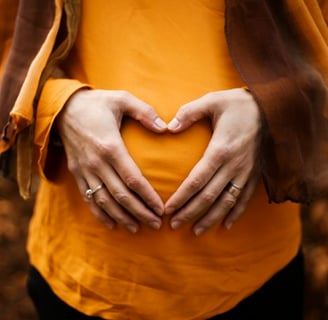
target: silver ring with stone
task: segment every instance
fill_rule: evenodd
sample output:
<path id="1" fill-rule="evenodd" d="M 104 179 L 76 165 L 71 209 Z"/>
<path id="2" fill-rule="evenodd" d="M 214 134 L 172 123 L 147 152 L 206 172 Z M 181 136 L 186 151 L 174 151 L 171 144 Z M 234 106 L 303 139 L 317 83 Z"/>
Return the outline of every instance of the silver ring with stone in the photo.
<path id="1" fill-rule="evenodd" d="M 91 199 L 96 192 L 103 188 L 103 183 L 100 184 L 93 189 L 90 188 L 86 190 L 85 194 L 88 199 Z"/>

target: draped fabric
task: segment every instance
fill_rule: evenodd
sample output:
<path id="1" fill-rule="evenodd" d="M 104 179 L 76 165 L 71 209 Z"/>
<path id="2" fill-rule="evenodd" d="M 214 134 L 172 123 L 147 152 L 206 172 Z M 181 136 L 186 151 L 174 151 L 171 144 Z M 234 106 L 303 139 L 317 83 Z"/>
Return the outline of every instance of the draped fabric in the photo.
<path id="1" fill-rule="evenodd" d="M 0 126 L 2 134 L 0 144 L 0 170 L 5 177 L 17 179 L 20 193 L 23 198 L 29 198 L 33 192 L 33 179 L 36 159 L 33 152 L 34 127 L 36 112 L 36 107 L 43 84 L 56 68 L 59 63 L 68 53 L 74 42 L 79 18 L 79 0 L 64 1 L 60 0 L 47 0 L 19 1 L 19 6 L 14 2 L 9 5 L 2 0 L 0 4 L 9 8 L 17 13 L 11 48 L 8 59 L 3 55 L 3 60 L 7 60 L 3 68 L 4 61 L 1 61 L 1 65 L 4 70 L 0 90 Z M 6 19 L 8 26 L 12 25 L 13 16 L 9 15 Z M 4 38 L 10 38 L 10 28 L 4 33 Z"/>
<path id="2" fill-rule="evenodd" d="M 324 108 L 327 103 L 327 89 L 321 75 L 307 64 L 305 57 L 307 51 L 306 42 L 295 42 L 298 38 L 297 31 L 286 18 L 290 15 L 283 1 L 257 1 L 251 0 L 241 1 L 233 0 L 227 2 L 227 37 L 233 59 L 242 77 L 256 98 L 262 112 L 263 131 L 261 154 L 263 175 L 271 201 L 281 202 L 287 200 L 306 202 L 310 201 L 326 192 L 325 183 L 327 155 L 323 153 L 327 137 L 327 120 L 324 116 Z"/>

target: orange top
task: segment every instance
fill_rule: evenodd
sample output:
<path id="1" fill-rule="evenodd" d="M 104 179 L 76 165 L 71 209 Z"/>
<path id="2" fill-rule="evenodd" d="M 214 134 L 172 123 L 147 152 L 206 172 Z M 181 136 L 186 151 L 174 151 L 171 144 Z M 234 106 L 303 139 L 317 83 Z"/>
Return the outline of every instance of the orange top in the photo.
<path id="1" fill-rule="evenodd" d="M 85 313 L 108 319 L 151 319 L 190 320 L 205 319 L 228 310 L 254 291 L 294 257 L 300 246 L 300 226 L 298 206 L 293 204 L 269 205 L 263 186 L 259 187 L 244 216 L 228 231 L 218 225 L 200 237 L 193 236 L 190 224 L 174 232 L 166 222 L 158 232 L 143 226 L 135 236 L 120 227 L 110 231 L 94 218 L 83 201 L 72 176 L 68 172 L 64 157 L 59 157 L 59 171 L 53 182 L 43 179 L 31 225 L 28 247 L 32 265 L 37 267 L 58 295 L 69 304 Z M 164 120 L 168 121 L 174 116 L 180 105 L 197 98 L 208 92 L 243 86 L 230 58 L 224 38 L 224 1 L 126 0 L 82 1 L 82 21 L 75 48 L 66 64 L 66 72 L 72 79 L 49 80 L 43 91 L 39 108 L 36 141 L 41 153 L 40 164 L 44 162 L 49 128 L 42 130 L 53 118 L 71 94 L 85 83 L 104 89 L 125 89 L 153 106 Z M 156 135 L 144 129 L 137 123 L 131 120 L 124 123 L 122 134 L 128 149 L 145 176 L 165 200 L 173 193 L 201 156 L 211 136 L 211 129 L 206 121 L 199 122 L 183 133 L 176 135 Z M 50 113 L 49 108 L 58 111 Z"/>

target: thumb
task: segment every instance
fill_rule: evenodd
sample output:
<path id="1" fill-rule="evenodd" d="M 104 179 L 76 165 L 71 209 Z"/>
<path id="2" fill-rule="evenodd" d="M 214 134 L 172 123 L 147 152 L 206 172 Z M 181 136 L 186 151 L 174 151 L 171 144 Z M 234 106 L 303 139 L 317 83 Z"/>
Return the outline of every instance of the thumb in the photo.
<path id="1" fill-rule="evenodd" d="M 167 124 L 160 118 L 155 109 L 146 103 L 135 97 L 129 94 L 129 99 L 126 99 L 124 107 L 124 113 L 128 115 L 132 118 L 138 121 L 146 128 L 157 133 L 161 133 L 167 130 Z"/>
<path id="2" fill-rule="evenodd" d="M 181 132 L 189 127 L 194 123 L 208 116 L 209 116 L 209 111 L 204 100 L 201 98 L 196 100 L 182 106 L 178 111 L 173 119 L 169 123 L 167 127 L 170 132 L 175 133 Z"/>

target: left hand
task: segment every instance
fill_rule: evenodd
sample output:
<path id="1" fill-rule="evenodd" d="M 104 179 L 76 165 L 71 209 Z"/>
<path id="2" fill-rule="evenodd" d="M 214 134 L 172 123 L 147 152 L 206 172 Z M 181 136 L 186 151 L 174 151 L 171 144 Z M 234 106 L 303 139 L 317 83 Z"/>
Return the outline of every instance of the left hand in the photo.
<path id="1" fill-rule="evenodd" d="M 174 230 L 187 222 L 197 218 L 197 222 L 193 225 L 193 230 L 197 236 L 203 233 L 222 219 L 226 228 L 230 229 L 232 225 L 243 213 L 256 187 L 259 175 L 259 169 L 257 158 L 259 150 L 261 121 L 259 108 L 251 94 L 242 88 L 234 89 L 209 93 L 204 96 L 181 107 L 173 120 L 169 123 L 168 129 L 173 133 L 179 133 L 191 126 L 195 122 L 207 116 L 212 120 L 213 134 L 206 150 L 203 156 L 177 190 L 165 204 L 165 214 L 174 214 L 171 220 L 171 225 Z M 240 197 L 233 195 L 226 190 L 232 184 L 240 187 L 241 192 Z"/>

